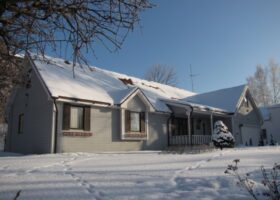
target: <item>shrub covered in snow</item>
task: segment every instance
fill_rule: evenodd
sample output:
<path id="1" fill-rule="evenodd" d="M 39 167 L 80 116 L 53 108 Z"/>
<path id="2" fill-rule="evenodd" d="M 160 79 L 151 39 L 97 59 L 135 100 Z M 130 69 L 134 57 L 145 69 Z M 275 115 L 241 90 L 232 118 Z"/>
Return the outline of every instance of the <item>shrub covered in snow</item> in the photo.
<path id="1" fill-rule="evenodd" d="M 235 142 L 234 138 L 231 133 L 228 129 L 228 127 L 220 120 L 218 121 L 216 121 L 214 125 L 214 132 L 212 136 L 212 140 L 214 145 L 215 146 L 222 149 L 222 148 L 227 147 L 233 147 Z"/>

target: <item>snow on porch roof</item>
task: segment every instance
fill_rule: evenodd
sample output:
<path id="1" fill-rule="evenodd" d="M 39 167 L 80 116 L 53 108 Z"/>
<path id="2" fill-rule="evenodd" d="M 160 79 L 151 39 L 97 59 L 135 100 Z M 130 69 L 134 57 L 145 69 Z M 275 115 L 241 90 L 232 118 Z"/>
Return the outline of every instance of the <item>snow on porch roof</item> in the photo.
<path id="1" fill-rule="evenodd" d="M 181 99 L 187 102 L 211 106 L 209 107 L 219 108 L 226 111 L 234 113 L 235 111 L 240 98 L 246 87 L 246 85 L 242 85 L 234 87 L 223 89 L 205 93 L 193 95 L 186 98 Z"/>
<path id="2" fill-rule="evenodd" d="M 171 112 L 166 104 L 159 99 L 182 99 L 195 94 L 186 90 L 154 82 L 144 80 L 123 74 L 117 73 L 91 66 L 85 66 L 82 68 L 77 66 L 75 69 L 75 78 L 73 77 L 72 64 L 69 62 L 59 58 L 47 57 L 46 55 L 46 60 L 38 59 L 36 55 L 31 55 L 34 64 L 50 92 L 52 97 L 65 97 L 78 99 L 82 99 L 107 103 L 111 105 L 117 105 L 128 95 L 136 89 L 134 88 L 140 88 L 141 90 L 156 110 L 163 112 Z"/>

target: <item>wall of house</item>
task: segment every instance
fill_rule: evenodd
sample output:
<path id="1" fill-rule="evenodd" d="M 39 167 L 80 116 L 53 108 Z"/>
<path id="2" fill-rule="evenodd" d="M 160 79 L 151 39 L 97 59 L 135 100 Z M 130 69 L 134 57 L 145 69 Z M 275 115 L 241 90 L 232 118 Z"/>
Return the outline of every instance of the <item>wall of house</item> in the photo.
<path id="1" fill-rule="evenodd" d="M 125 151 L 148 150 L 162 150 L 167 148 L 167 122 L 169 115 L 163 114 L 152 113 L 148 113 L 148 140 L 135 140 L 129 141 L 121 139 L 121 121 L 120 114 L 121 110 L 116 108 L 103 107 L 91 106 L 91 128 L 92 136 L 85 137 L 69 136 L 63 136 L 62 123 L 63 104 L 61 101 L 58 105 L 59 114 L 58 119 L 58 152 L 93 152 L 116 151 Z M 128 105 L 129 108 L 138 111 L 142 111 L 144 105 L 141 101 L 139 97 L 136 96 Z"/>
<path id="2" fill-rule="evenodd" d="M 249 145 L 256 146 L 259 144 L 261 129 L 261 118 L 256 107 L 253 106 L 252 100 L 248 94 L 245 96 L 248 102 L 248 105 L 245 100 L 244 98 L 238 110 L 233 117 L 233 125 L 234 135 L 236 140 L 236 144 L 239 145 Z"/>
<path id="3" fill-rule="evenodd" d="M 267 140 L 268 144 L 272 143 L 271 142 L 271 139 L 276 143 L 280 144 L 280 125 L 279 121 L 280 117 L 280 106 L 272 106 L 274 107 L 270 107 L 266 108 L 269 110 L 270 115 L 269 119 L 264 121 L 262 128 L 266 130 Z"/>
<path id="4" fill-rule="evenodd" d="M 5 150 L 9 151 L 29 154 L 30 153 L 51 153 L 51 141 L 53 108 L 53 104 L 52 100 L 48 98 L 47 94 L 38 78 L 33 69 L 30 73 L 31 77 L 30 87 L 28 88 L 24 85 L 17 89 L 11 108 L 8 119 L 9 123 L 8 130 L 8 134 L 6 138 L 6 143 Z M 23 132 L 18 134 L 19 121 L 19 117 L 20 113 L 24 115 L 23 120 Z M 27 71 L 31 67 L 26 67 Z"/>

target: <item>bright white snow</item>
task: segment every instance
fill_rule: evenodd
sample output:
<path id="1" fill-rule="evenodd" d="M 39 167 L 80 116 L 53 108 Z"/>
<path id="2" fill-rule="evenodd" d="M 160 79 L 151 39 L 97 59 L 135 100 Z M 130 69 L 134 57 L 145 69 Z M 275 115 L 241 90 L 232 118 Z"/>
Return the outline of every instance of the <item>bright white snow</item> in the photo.
<path id="1" fill-rule="evenodd" d="M 101 154 L 76 153 L 49 155 L 18 156 L 14 153 L 7 157 L 5 153 L 0 154 L 0 199 L 12 199 L 20 189 L 21 191 L 19 199 L 120 199 L 232 199 L 251 199 L 247 192 L 237 186 L 234 178 L 228 175 L 224 174 L 227 165 L 232 163 L 233 159 L 240 158 L 240 173 L 253 172 L 257 170 L 263 165 L 268 168 L 280 160 L 280 147 L 261 147 L 259 148 L 247 148 L 231 149 L 200 154 L 166 154 L 158 152 L 105 153 Z"/>
<path id="2" fill-rule="evenodd" d="M 225 110 L 229 112 L 233 112 L 233 114 L 236 110 L 236 107 L 241 96 L 247 86 L 245 85 L 241 85 L 235 87 L 217 90 L 215 91 L 203 93 L 187 97 L 188 98 L 183 99 L 184 101 L 205 105 L 207 105 L 211 107 L 218 108 Z"/>
<path id="3" fill-rule="evenodd" d="M 169 108 L 160 99 L 182 99 L 194 94 L 193 92 L 188 91 L 174 87 L 150 81 L 144 80 L 123 74 L 117 73 L 91 66 L 75 67 L 75 78 L 73 78 L 72 64 L 67 64 L 63 59 L 47 57 L 48 61 L 39 60 L 35 58 L 33 61 L 50 92 L 53 97 L 57 97 L 61 96 L 82 99 L 104 102 L 112 105 L 120 103 L 123 98 L 136 88 L 140 88 L 153 106 L 157 111 L 170 112 Z M 119 79 L 131 80 L 133 84 L 125 84 Z"/>

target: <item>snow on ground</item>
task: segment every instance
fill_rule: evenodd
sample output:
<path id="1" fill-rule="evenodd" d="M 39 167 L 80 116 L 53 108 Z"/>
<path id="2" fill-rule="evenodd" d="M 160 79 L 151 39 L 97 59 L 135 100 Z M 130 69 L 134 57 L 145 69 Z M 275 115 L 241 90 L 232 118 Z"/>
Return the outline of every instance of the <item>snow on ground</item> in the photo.
<path id="1" fill-rule="evenodd" d="M 157 152 L 106 153 L 95 154 L 91 153 L 76 153 L 49 155 L 39 155 L 21 156 L 14 154 L 0 153 L 0 199 L 13 199 L 18 191 L 21 191 L 18 199 L 120 199 L 213 199 L 251 199 L 247 192 L 240 188 L 236 184 L 236 180 L 231 176 L 224 174 L 227 165 L 232 163 L 233 159 L 239 158 L 241 162 L 240 165 L 240 172 L 244 173 L 256 171 L 263 165 L 268 168 L 280 160 L 280 147 L 260 147 L 258 148 L 248 148 L 230 149 L 221 151 L 219 150 L 211 152 L 199 154 L 168 154 Z"/>

